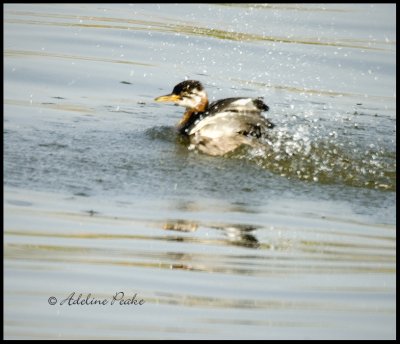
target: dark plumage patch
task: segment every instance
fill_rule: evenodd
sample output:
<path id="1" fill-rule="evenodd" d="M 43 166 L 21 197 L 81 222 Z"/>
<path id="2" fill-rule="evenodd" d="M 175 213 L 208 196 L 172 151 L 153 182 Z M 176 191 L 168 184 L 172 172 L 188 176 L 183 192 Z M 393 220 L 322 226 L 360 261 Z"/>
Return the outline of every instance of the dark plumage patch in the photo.
<path id="1" fill-rule="evenodd" d="M 262 98 L 256 98 L 258 99 L 253 99 L 253 102 L 256 107 L 262 111 L 268 111 L 269 109 L 268 105 L 265 104 L 262 100 Z"/>
<path id="2" fill-rule="evenodd" d="M 204 88 L 200 82 L 195 80 L 186 80 L 176 85 L 173 90 L 172 94 L 179 95 L 182 93 L 191 93 L 189 92 L 195 89 L 202 90 L 204 89 Z"/>
<path id="3" fill-rule="evenodd" d="M 210 104 L 210 105 L 207 111 L 209 115 L 213 115 L 223 111 L 229 108 L 230 113 L 231 112 L 240 112 L 240 109 L 236 109 L 232 107 L 230 107 L 231 104 L 239 100 L 244 98 L 241 97 L 238 97 L 234 98 L 228 98 L 216 101 Z M 256 99 L 252 99 L 252 101 L 257 110 L 264 111 L 268 111 L 269 109 L 268 105 L 266 105 L 261 99 L 263 98 L 260 98 Z"/>
<path id="4" fill-rule="evenodd" d="M 266 131 L 264 127 L 260 125 L 254 125 L 248 124 L 246 129 L 239 131 L 238 134 L 250 137 L 261 138 L 266 136 Z M 268 128 L 273 128 L 274 126 L 272 123 L 267 120 L 265 120 L 265 123 Z"/>
<path id="5" fill-rule="evenodd" d="M 275 127 L 275 124 L 274 124 L 267 119 L 266 118 L 267 127 L 271 129 Z"/>

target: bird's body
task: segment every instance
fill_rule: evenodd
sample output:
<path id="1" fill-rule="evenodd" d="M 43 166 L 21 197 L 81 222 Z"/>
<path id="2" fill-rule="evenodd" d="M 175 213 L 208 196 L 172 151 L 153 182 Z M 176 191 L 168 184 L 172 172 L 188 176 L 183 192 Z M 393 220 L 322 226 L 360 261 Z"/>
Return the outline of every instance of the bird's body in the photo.
<path id="1" fill-rule="evenodd" d="M 216 101 L 208 105 L 208 99 L 203 87 L 199 81 L 189 80 L 181 83 L 175 86 L 173 92 L 169 95 L 158 97 L 155 101 L 172 101 L 179 105 L 186 107 L 186 111 L 183 117 L 177 126 L 179 133 L 189 138 L 191 147 L 195 148 L 204 153 L 211 155 L 222 155 L 231 151 L 244 144 L 253 146 L 257 144 L 257 140 L 267 136 L 267 131 L 275 126 L 260 113 L 263 111 L 268 111 L 268 107 L 260 98 L 256 99 L 250 98 L 229 98 Z"/>

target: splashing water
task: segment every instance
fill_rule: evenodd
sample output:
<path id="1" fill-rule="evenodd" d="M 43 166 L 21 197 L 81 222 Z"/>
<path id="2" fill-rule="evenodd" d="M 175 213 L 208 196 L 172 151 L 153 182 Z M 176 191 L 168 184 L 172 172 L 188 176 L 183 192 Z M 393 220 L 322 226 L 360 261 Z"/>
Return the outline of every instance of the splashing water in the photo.
<path id="1" fill-rule="evenodd" d="M 284 177 L 327 184 L 342 183 L 349 186 L 371 188 L 394 191 L 396 187 L 396 167 L 395 152 L 390 151 L 383 147 L 372 143 L 366 147 L 362 147 L 358 141 L 342 140 L 334 130 L 324 136 L 319 129 L 319 135 L 313 136 L 310 132 L 311 127 L 300 123 L 293 132 L 286 126 L 272 130 L 268 139 L 264 140 L 263 145 L 256 148 L 243 147 L 228 155 L 232 158 L 247 159 L 254 162 L 263 168 Z"/>

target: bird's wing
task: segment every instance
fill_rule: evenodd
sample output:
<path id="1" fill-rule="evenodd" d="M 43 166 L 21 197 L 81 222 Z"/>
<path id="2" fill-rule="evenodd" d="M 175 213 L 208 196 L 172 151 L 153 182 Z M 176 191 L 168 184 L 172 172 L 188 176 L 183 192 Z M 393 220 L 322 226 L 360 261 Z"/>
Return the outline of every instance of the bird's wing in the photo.
<path id="1" fill-rule="evenodd" d="M 268 128 L 272 128 L 273 124 L 266 119 L 260 112 L 268 110 L 268 106 L 259 99 L 245 98 L 229 98 L 217 101 L 211 104 L 207 111 L 192 127 L 188 132 L 189 135 L 199 135 L 210 138 L 215 138 L 233 136 L 238 134 L 254 136 L 258 137 L 263 136 Z"/>
<path id="2" fill-rule="evenodd" d="M 258 136 L 258 137 L 265 133 L 266 129 L 271 127 L 272 124 L 258 112 L 240 112 L 224 111 L 204 118 L 196 124 L 191 129 L 188 134 L 193 135 L 195 134 L 211 138 L 215 138 L 233 136 L 238 134 Z"/>
<path id="3" fill-rule="evenodd" d="M 269 107 L 260 99 L 246 98 L 228 98 L 220 100 L 211 103 L 207 111 L 209 116 L 212 116 L 220 112 L 226 111 L 239 112 L 247 111 L 250 112 L 257 112 L 268 111 Z"/>

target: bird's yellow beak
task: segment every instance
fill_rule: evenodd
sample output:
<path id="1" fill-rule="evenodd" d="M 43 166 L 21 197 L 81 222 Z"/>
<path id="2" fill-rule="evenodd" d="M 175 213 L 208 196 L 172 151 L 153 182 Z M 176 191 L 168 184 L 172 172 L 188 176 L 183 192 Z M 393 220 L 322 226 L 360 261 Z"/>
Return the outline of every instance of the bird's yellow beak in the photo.
<path id="1" fill-rule="evenodd" d="M 158 97 L 154 99 L 157 102 L 170 102 L 168 101 L 175 102 L 181 100 L 181 97 L 179 95 L 171 94 L 170 95 L 166 95 Z"/>

